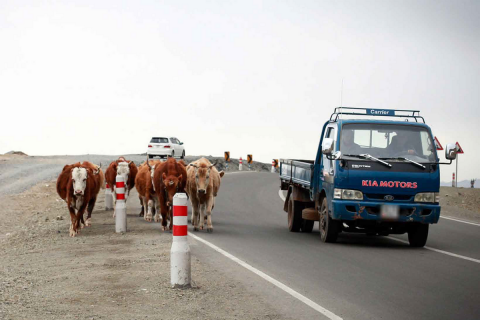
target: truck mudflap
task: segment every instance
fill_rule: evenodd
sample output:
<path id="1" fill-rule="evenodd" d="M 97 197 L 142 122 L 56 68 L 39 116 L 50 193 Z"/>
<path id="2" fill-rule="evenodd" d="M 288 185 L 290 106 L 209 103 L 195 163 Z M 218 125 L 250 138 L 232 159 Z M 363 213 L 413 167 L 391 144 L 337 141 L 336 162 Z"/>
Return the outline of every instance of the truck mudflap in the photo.
<path id="1" fill-rule="evenodd" d="M 417 222 L 433 224 L 438 222 L 440 215 L 441 207 L 437 204 L 428 204 L 410 203 L 396 204 L 381 202 L 368 202 L 358 201 L 336 200 L 332 200 L 332 208 L 331 213 L 332 219 L 339 220 L 362 220 L 385 221 L 410 222 Z M 382 205 L 399 205 L 398 217 L 393 219 L 386 219 L 381 216 Z"/>

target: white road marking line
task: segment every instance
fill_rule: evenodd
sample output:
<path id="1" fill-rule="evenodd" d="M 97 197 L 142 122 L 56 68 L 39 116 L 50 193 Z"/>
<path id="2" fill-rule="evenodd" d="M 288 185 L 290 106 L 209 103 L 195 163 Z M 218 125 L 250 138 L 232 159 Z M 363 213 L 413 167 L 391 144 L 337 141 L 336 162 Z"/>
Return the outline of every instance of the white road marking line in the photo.
<path id="1" fill-rule="evenodd" d="M 479 263 L 480 263 L 480 260 L 464 256 L 445 251 L 438 249 L 433 248 L 425 246 L 424 249 L 430 250 L 436 252 L 444 254 L 458 258 L 474 262 Z M 391 237 L 387 237 L 390 239 L 407 244 L 409 244 L 409 242 L 407 241 Z M 282 200 L 285 201 L 285 197 L 283 194 L 282 190 L 279 190 L 279 195 Z"/>
<path id="2" fill-rule="evenodd" d="M 464 256 L 441 250 L 425 246 L 425 247 L 422 248 L 429 250 L 444 254 L 458 258 L 474 262 L 479 263 L 480 263 L 480 260 Z M 391 237 L 388 237 L 388 238 L 402 243 L 409 244 L 409 242 L 407 241 Z"/>
<path id="3" fill-rule="evenodd" d="M 258 171 L 236 171 L 234 172 L 227 172 L 224 174 L 230 174 L 245 173 L 254 173 Z"/>
<path id="4" fill-rule="evenodd" d="M 304 296 L 282 283 L 259 270 L 250 265 L 227 252 L 211 243 L 189 232 L 188 234 L 195 239 L 205 244 L 221 254 L 225 256 L 250 271 L 256 274 L 265 280 L 276 286 L 284 291 L 312 308 L 328 318 L 338 320 L 342 320 L 342 318 L 338 316 L 326 309 Z"/>
<path id="5" fill-rule="evenodd" d="M 454 218 L 447 216 L 439 216 L 442 218 L 455 221 L 459 222 L 473 225 L 478 226 L 480 226 L 480 224 L 478 223 L 471 222 L 467 221 Z"/>

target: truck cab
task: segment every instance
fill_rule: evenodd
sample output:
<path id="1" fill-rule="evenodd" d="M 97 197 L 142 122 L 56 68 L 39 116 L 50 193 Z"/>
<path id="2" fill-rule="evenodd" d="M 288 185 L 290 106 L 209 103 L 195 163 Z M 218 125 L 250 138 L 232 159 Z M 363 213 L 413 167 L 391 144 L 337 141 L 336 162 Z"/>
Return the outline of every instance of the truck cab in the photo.
<path id="1" fill-rule="evenodd" d="M 325 242 L 335 242 L 340 232 L 363 233 L 370 235 L 408 234 L 410 246 L 423 247 L 427 241 L 429 226 L 438 222 L 441 210 L 439 202 L 440 174 L 440 164 L 431 130 L 417 111 L 344 108 L 336 108 L 329 121 L 324 124 L 315 161 L 281 159 L 280 164 L 281 189 L 288 190 L 284 208 L 289 214 L 289 230 L 294 231 L 312 232 L 313 222 L 318 220 L 321 238 Z M 446 152 L 446 156 L 450 161 L 456 157 L 456 150 L 453 144 L 448 144 Z M 360 116 L 360 119 L 342 119 L 343 115 Z M 408 121 L 399 121 L 400 116 Z"/>

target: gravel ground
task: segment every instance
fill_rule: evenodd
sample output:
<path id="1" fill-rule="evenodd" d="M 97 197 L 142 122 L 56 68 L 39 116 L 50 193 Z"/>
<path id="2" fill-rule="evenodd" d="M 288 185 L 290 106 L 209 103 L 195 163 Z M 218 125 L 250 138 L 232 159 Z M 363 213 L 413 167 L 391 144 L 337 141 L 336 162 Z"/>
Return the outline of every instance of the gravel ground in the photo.
<path id="1" fill-rule="evenodd" d="M 170 270 L 169 253 L 171 246 L 171 232 L 160 232 L 160 223 L 148 223 L 138 216 L 138 209 L 128 211 L 128 234 L 115 234 L 112 211 L 104 211 L 104 199 L 100 196 L 92 217 L 93 226 L 83 229 L 76 238 L 69 238 L 69 217 L 66 205 L 56 194 L 54 181 L 39 184 L 21 194 L 1 196 L 0 225 L 0 305 L 0 319 L 285 319 L 274 310 L 258 296 L 252 293 L 240 283 L 232 280 L 221 271 L 223 267 L 210 265 L 192 252 L 192 277 L 195 288 L 182 290 L 170 288 Z M 136 201 L 137 193 L 131 193 L 131 201 Z"/>

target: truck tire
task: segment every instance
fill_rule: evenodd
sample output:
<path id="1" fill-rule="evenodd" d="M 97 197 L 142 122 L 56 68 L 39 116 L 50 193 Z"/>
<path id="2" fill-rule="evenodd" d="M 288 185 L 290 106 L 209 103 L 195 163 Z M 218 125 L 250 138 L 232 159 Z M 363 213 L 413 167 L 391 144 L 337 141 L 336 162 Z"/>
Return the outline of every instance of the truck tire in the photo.
<path id="1" fill-rule="evenodd" d="M 408 230 L 408 237 L 409 243 L 411 247 L 424 247 L 427 241 L 428 236 L 429 224 L 413 223 Z"/>
<path id="2" fill-rule="evenodd" d="M 315 221 L 314 220 L 310 220 L 302 219 L 302 223 L 301 230 L 303 233 L 311 233 L 313 229 Z"/>
<path id="3" fill-rule="evenodd" d="M 288 207 L 288 227 L 290 232 L 296 232 L 300 231 L 302 223 L 302 208 L 301 204 L 297 201 L 293 201 L 293 196 L 292 194 L 289 198 Z"/>
<path id="4" fill-rule="evenodd" d="M 340 230 L 339 225 L 339 221 L 332 220 L 328 213 L 328 204 L 327 199 L 325 196 L 322 201 L 320 206 L 319 213 L 320 217 L 319 224 L 320 235 L 322 242 L 332 243 L 336 242 Z"/>

